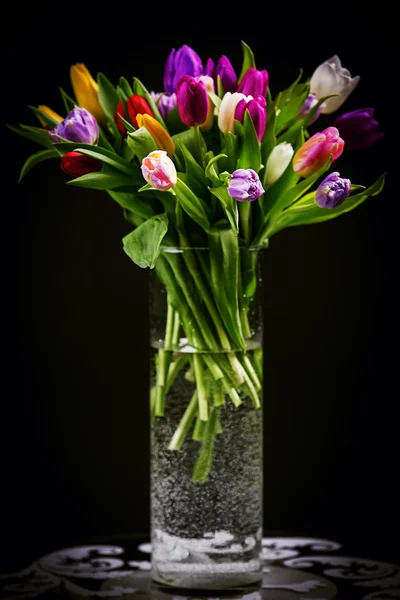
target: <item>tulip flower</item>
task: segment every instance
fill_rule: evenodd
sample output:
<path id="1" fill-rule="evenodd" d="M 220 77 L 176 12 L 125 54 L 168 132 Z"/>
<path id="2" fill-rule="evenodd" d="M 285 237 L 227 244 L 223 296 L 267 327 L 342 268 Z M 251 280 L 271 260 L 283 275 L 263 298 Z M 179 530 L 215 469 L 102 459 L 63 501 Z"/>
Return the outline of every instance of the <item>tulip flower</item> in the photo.
<path id="1" fill-rule="evenodd" d="M 251 202 L 260 197 L 264 192 L 264 190 L 258 175 L 253 169 L 237 169 L 232 174 L 228 183 L 228 192 L 230 196 L 240 202 L 250 201 Z"/>
<path id="2" fill-rule="evenodd" d="M 58 122 L 61 122 L 64 118 L 54 111 L 49 107 L 45 105 L 40 105 L 36 108 Z M 38 115 L 38 118 L 43 127 L 49 128 L 48 127 L 48 126 L 44 120 Z"/>
<path id="3" fill-rule="evenodd" d="M 310 82 L 310 92 L 315 94 L 318 99 L 333 94 L 339 94 L 328 99 L 323 103 L 322 110 L 322 114 L 330 114 L 334 112 L 341 106 L 356 87 L 361 77 L 357 76 L 352 78 L 350 72 L 341 66 L 341 62 L 338 56 L 335 55 L 317 67 L 312 76 Z"/>
<path id="4" fill-rule="evenodd" d="M 310 93 L 304 102 L 297 116 L 298 121 L 305 118 L 314 106 L 318 103 L 318 99 L 315 93 Z M 313 124 L 319 117 L 321 113 L 323 104 L 320 104 L 314 115 L 309 122 L 309 125 Z"/>
<path id="5" fill-rule="evenodd" d="M 98 85 L 85 65 L 81 63 L 79 63 L 70 67 L 70 78 L 75 97 L 79 106 L 84 108 L 90 112 L 100 123 L 106 123 L 107 119 L 99 101 L 98 90 Z"/>
<path id="6" fill-rule="evenodd" d="M 188 76 L 197 77 L 203 74 L 203 64 L 201 59 L 195 51 L 187 45 L 183 45 L 178 50 L 172 49 L 166 61 L 163 80 L 165 92 L 170 95 L 177 91 L 177 85 L 181 78 L 186 75 Z"/>
<path id="7" fill-rule="evenodd" d="M 206 119 L 204 123 L 200 126 L 200 130 L 203 132 L 209 131 L 213 125 L 215 108 L 213 102 L 208 98 L 208 110 Z M 204 75 L 197 78 L 198 81 L 202 81 L 205 86 L 207 91 L 215 92 L 214 82 L 213 77 Z"/>
<path id="8" fill-rule="evenodd" d="M 374 118 L 375 109 L 371 108 L 360 108 L 341 115 L 335 119 L 333 126 L 340 128 L 340 132 L 345 142 L 346 150 L 358 150 L 369 147 L 383 137 L 384 133 L 379 130 L 379 123 Z"/>
<path id="9" fill-rule="evenodd" d="M 63 171 L 75 177 L 78 177 L 89 173 L 101 171 L 102 167 L 102 162 L 78 152 L 67 152 L 61 159 L 60 166 Z"/>
<path id="10" fill-rule="evenodd" d="M 233 93 L 237 91 L 237 76 L 233 67 L 230 61 L 227 57 L 223 55 L 218 60 L 213 73 L 216 89 L 218 85 L 218 77 L 219 75 L 224 93 L 229 92 Z"/>
<path id="11" fill-rule="evenodd" d="M 148 184 L 161 191 L 167 191 L 177 183 L 177 175 L 174 163 L 172 161 L 167 155 L 166 151 L 161 150 L 157 150 L 150 153 L 142 160 L 141 169 L 144 178 Z"/>
<path id="12" fill-rule="evenodd" d="M 288 166 L 292 159 L 294 150 L 291 144 L 287 142 L 282 142 L 274 147 L 268 158 L 264 183 L 267 185 L 272 185 L 281 176 Z"/>
<path id="13" fill-rule="evenodd" d="M 207 60 L 206 65 L 203 72 L 203 75 L 206 75 L 212 77 L 214 72 L 214 61 L 210 58 L 208 59 Z"/>
<path id="14" fill-rule="evenodd" d="M 177 105 L 180 118 L 183 123 L 189 127 L 201 125 L 206 121 L 210 104 L 205 83 L 190 76 L 184 75 L 177 84 Z"/>
<path id="15" fill-rule="evenodd" d="M 313 174 L 323 167 L 330 157 L 332 157 L 331 163 L 337 160 L 343 152 L 344 142 L 339 133 L 338 129 L 334 127 L 329 127 L 320 132 L 316 133 L 303 144 L 296 153 L 293 159 L 293 168 L 296 173 L 303 177 L 307 177 Z"/>
<path id="16" fill-rule="evenodd" d="M 126 100 L 126 105 L 128 113 L 129 119 L 132 124 L 135 128 L 139 127 L 137 120 L 137 114 L 147 114 L 153 117 L 155 117 L 146 99 L 139 95 L 133 95 Z"/>
<path id="17" fill-rule="evenodd" d="M 266 108 L 266 100 L 262 95 L 255 98 L 248 96 L 252 99 L 248 100 L 244 99 L 240 100 L 236 107 L 234 115 L 234 119 L 243 123 L 246 110 L 248 110 L 252 120 L 259 142 L 261 142 L 265 132 L 267 115 Z"/>
<path id="18" fill-rule="evenodd" d="M 167 131 L 155 118 L 150 115 L 146 114 L 138 114 L 137 117 L 138 126 L 143 127 L 149 132 L 157 146 L 161 150 L 166 151 L 169 156 L 173 155 L 175 151 L 175 144 L 171 137 Z"/>
<path id="19" fill-rule="evenodd" d="M 59 139 L 61 138 L 68 141 L 84 143 L 93 145 L 97 143 L 99 136 L 99 129 L 98 124 L 93 115 L 84 108 L 75 107 L 67 116 L 64 120 L 59 123 L 53 130 L 49 131 L 53 141 L 58 142 L 63 141 Z"/>
<path id="20" fill-rule="evenodd" d="M 176 105 L 177 101 L 175 92 L 170 95 L 160 92 L 155 92 L 151 91 L 150 95 L 155 102 L 160 113 L 162 118 L 165 119 L 169 113 Z"/>
<path id="21" fill-rule="evenodd" d="M 321 208 L 325 208 L 330 209 L 335 208 L 344 202 L 345 199 L 349 196 L 351 189 L 351 183 L 349 179 L 340 177 L 339 172 L 333 172 L 324 179 L 317 189 L 314 199 L 317 205 Z"/>
<path id="22" fill-rule="evenodd" d="M 119 100 L 115 111 L 114 117 L 114 121 L 117 126 L 119 133 L 124 137 L 128 136 L 127 135 L 127 130 L 125 126 L 118 116 L 119 114 L 123 119 L 127 120 L 127 117 L 124 106 L 121 100 Z"/>
<path id="23" fill-rule="evenodd" d="M 255 98 L 259 96 L 263 96 L 265 98 L 267 94 L 269 81 L 269 76 L 267 71 L 265 70 L 260 71 L 253 67 L 250 67 L 246 72 L 243 77 L 238 87 L 237 91 L 246 95 L 250 95 Z"/>
<path id="24" fill-rule="evenodd" d="M 253 98 L 249 95 L 248 97 L 241 93 L 235 92 L 236 93 L 226 92 L 223 97 L 219 108 L 218 121 L 218 126 L 221 131 L 226 134 L 229 132 L 234 133 L 234 120 L 236 107 L 238 103 L 242 100 L 248 101 Z"/>

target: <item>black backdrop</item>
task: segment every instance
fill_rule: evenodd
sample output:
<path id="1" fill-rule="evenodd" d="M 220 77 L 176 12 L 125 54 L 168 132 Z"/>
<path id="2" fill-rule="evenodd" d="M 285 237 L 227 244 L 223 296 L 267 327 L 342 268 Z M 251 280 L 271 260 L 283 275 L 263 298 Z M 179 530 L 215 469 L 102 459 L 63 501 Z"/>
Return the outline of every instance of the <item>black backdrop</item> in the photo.
<path id="1" fill-rule="evenodd" d="M 4 123 L 37 123 L 27 105 L 48 104 L 60 113 L 59 85 L 69 91 L 69 65 L 83 61 L 94 75 L 100 70 L 116 83 L 120 75 L 139 77 L 149 89 L 161 89 L 164 61 L 170 49 L 188 43 L 205 59 L 226 54 L 238 69 L 241 63 L 241 38 L 253 48 L 258 67 L 269 69 L 272 93 L 292 83 L 301 66 L 307 76 L 324 60 L 337 53 L 353 75 L 361 74 L 361 82 L 340 112 L 372 105 L 386 135 L 382 142 L 360 153 L 343 155 L 338 169 L 356 183 L 369 185 L 384 171 L 389 171 L 385 191 L 350 214 L 324 224 L 287 230 L 274 237 L 265 256 L 265 532 L 304 533 L 346 540 L 366 556 L 398 560 L 399 529 L 397 389 L 397 241 L 395 211 L 399 199 L 397 170 L 391 170 L 391 130 L 397 128 L 398 98 L 395 93 L 397 48 L 393 19 L 381 2 L 379 11 L 349 10 L 349 5 L 299 3 L 295 6 L 245 3 L 235 8 L 215 3 L 183 4 L 133 4 L 9 6 L 2 24 L 2 93 Z M 148 368 L 147 273 L 132 264 L 122 250 L 121 239 L 131 228 L 105 193 L 66 186 L 67 178 L 53 161 L 38 165 L 21 184 L 16 184 L 23 161 L 37 147 L 4 128 L 2 170 L 3 312 L 1 497 L 2 571 L 24 565 L 37 555 L 90 538 L 149 531 L 149 444 L 147 396 Z"/>

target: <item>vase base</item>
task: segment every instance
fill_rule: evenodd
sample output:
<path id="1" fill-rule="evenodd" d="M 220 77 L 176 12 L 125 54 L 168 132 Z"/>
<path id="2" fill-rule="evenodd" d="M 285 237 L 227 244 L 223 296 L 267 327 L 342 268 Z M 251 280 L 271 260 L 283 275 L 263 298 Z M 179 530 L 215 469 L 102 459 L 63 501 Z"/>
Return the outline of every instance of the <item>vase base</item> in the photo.
<path id="1" fill-rule="evenodd" d="M 259 561 L 254 560 L 247 562 L 238 562 L 211 564 L 169 564 L 165 563 L 157 566 L 157 571 L 153 570 L 152 581 L 158 587 L 167 591 L 173 588 L 183 590 L 226 591 L 228 594 L 243 591 L 245 594 L 253 588 L 257 589 L 261 585 L 262 577 L 262 567 Z"/>

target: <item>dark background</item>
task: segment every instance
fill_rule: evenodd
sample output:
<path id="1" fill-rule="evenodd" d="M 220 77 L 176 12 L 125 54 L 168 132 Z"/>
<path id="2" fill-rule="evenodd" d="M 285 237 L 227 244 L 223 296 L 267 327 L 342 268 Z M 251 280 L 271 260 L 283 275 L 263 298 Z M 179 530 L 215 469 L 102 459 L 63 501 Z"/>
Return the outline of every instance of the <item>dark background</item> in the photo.
<path id="1" fill-rule="evenodd" d="M 239 72 L 242 39 L 253 48 L 258 68 L 268 68 L 273 94 L 294 81 L 301 66 L 306 77 L 322 62 L 336 53 L 353 75 L 362 75 L 360 84 L 337 114 L 359 107 L 373 106 L 386 138 L 370 149 L 342 156 L 336 168 L 356 184 L 370 185 L 383 171 L 389 172 L 385 191 L 349 214 L 320 225 L 288 229 L 272 239 L 264 261 L 265 377 L 265 533 L 304 534 L 340 539 L 366 557 L 399 560 L 399 477 L 397 292 L 398 258 L 397 241 L 398 167 L 394 167 L 391 130 L 398 129 L 398 97 L 395 92 L 397 48 L 394 18 L 383 3 L 374 11 L 327 3 L 268 6 L 268 2 L 240 5 L 153 3 L 138 4 L 12 5 L 2 23 L 2 94 L 4 123 L 38 124 L 28 105 L 46 104 L 62 113 L 59 86 L 70 93 L 69 66 L 83 61 L 94 75 L 101 70 L 116 84 L 120 75 L 140 78 L 149 89 L 161 90 L 164 62 L 171 48 L 187 43 L 205 60 L 227 54 Z M 70 187 L 55 161 L 41 163 L 18 185 L 17 178 L 25 159 L 40 148 L 4 128 L 2 170 L 3 312 L 1 495 L 2 571 L 22 567 L 38 555 L 84 540 L 149 531 L 148 324 L 147 272 L 132 264 L 122 250 L 121 239 L 131 228 L 106 193 Z"/>

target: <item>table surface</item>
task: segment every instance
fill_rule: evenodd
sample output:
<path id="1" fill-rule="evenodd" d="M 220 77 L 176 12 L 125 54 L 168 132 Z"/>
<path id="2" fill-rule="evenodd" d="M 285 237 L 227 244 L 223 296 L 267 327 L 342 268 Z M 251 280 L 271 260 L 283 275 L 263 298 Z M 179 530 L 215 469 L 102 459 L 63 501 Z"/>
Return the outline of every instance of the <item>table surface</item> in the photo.
<path id="1" fill-rule="evenodd" d="M 49 599 L 108 598 L 128 600 L 141 596 L 142 600 L 187 600 L 191 598 L 219 598 L 223 593 L 196 594 L 185 591 L 165 591 L 151 585 L 150 577 L 151 561 L 151 545 L 148 538 L 126 537 L 106 539 L 101 543 L 90 543 L 59 549 L 40 557 L 21 571 L 0 574 L 0 599 L 19 600 L 31 598 Z M 307 537 L 263 537 L 264 576 L 261 587 L 237 594 L 233 598 L 248 600 L 296 600 L 342 598 L 346 600 L 387 600 L 400 598 L 400 564 L 349 554 L 346 545 L 331 539 Z"/>

